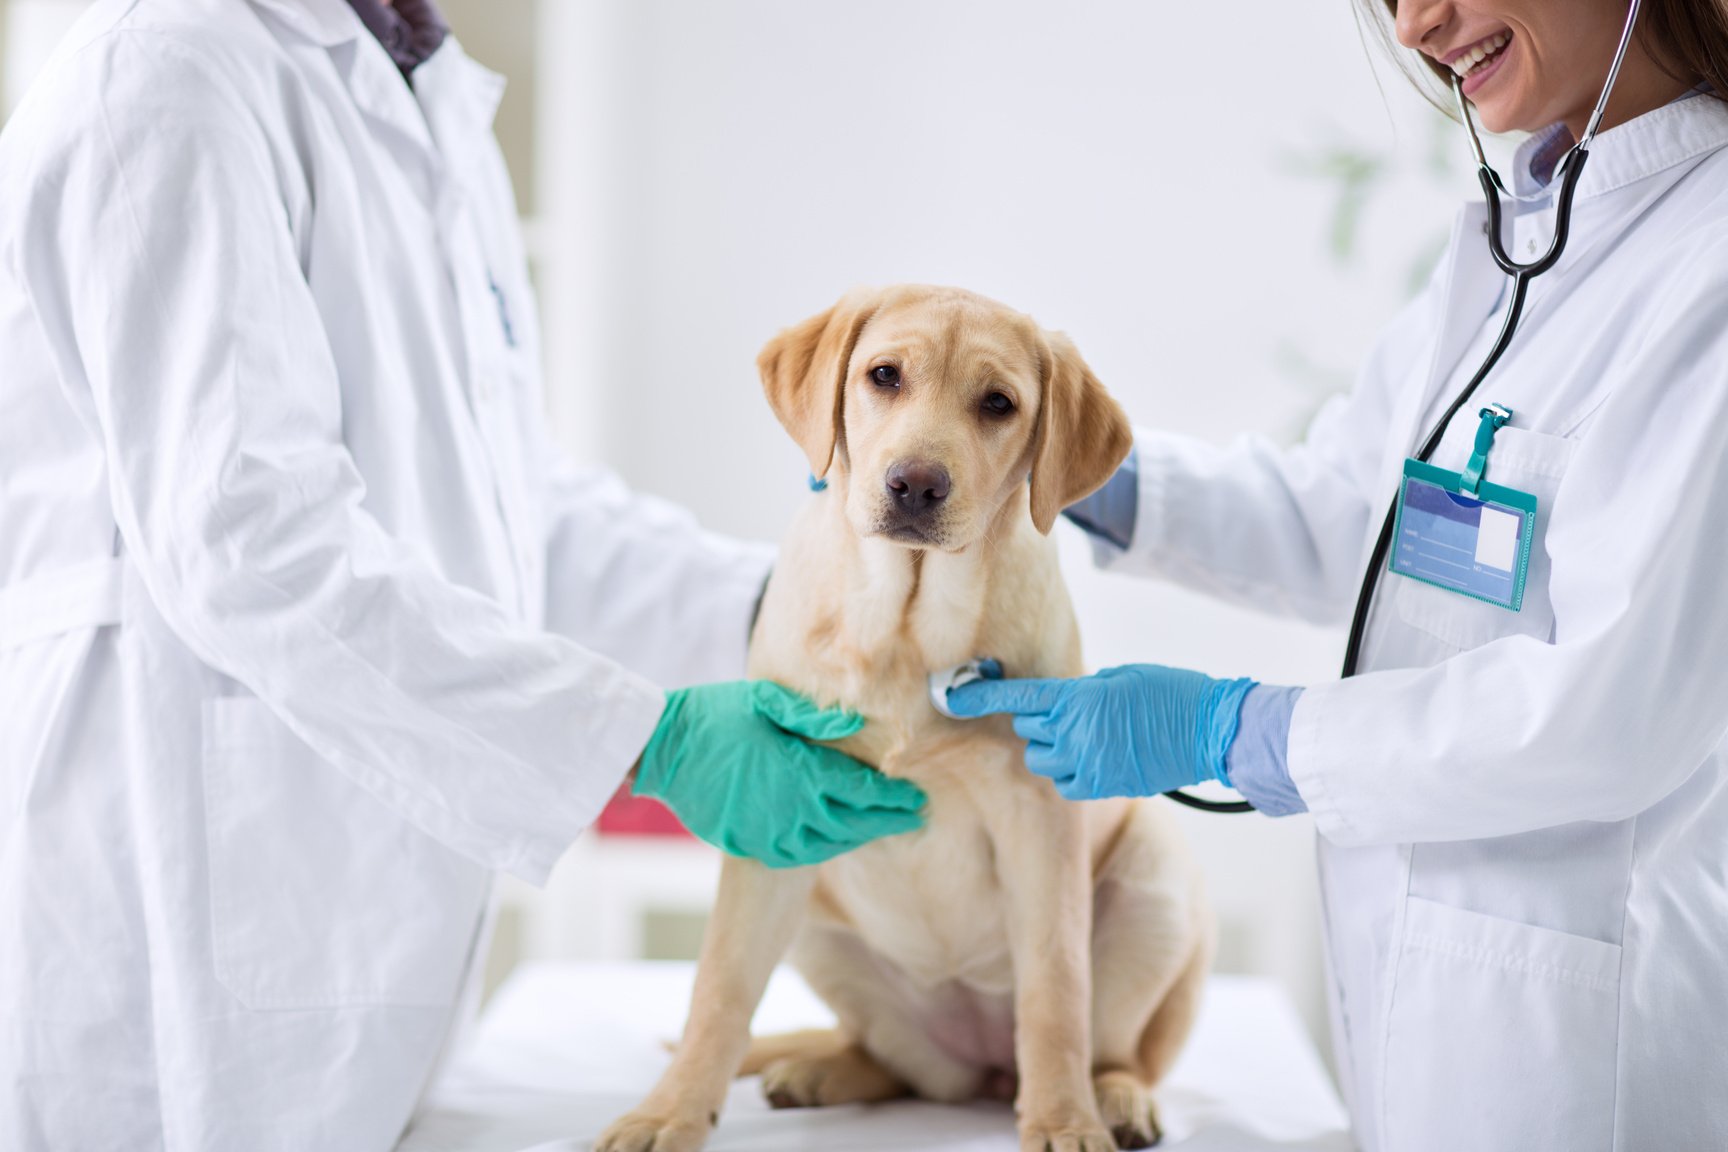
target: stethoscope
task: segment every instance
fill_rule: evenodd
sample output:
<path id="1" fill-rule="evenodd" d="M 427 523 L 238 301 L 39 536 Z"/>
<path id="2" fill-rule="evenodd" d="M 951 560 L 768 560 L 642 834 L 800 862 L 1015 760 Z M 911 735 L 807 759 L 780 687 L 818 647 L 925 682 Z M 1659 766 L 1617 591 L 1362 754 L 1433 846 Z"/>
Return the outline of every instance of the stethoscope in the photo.
<path id="1" fill-rule="evenodd" d="M 1451 78 L 1459 116 L 1467 131 L 1479 181 L 1485 195 L 1488 217 L 1486 230 L 1490 252 L 1497 266 L 1511 278 L 1511 295 L 1497 338 L 1476 372 L 1447 408 L 1414 458 L 1427 462 L 1438 447 L 1452 419 L 1463 409 L 1505 352 L 1521 319 L 1530 281 L 1551 269 L 1561 257 L 1568 239 L 1574 195 L 1634 31 L 1642 0 L 1633 1 L 1603 88 L 1582 137 L 1565 153 L 1554 171 L 1562 180 L 1556 201 L 1555 233 L 1546 254 L 1528 263 L 1519 263 L 1508 253 L 1502 233 L 1502 194 L 1523 202 L 1546 200 L 1547 189 L 1525 196 L 1510 191 L 1487 160 L 1462 89 L 1462 77 Z M 1340 676 L 1347 679 L 1357 673 L 1363 638 L 1381 571 L 1385 567 L 1395 531 L 1396 501 L 1386 514 L 1358 594 Z M 1238 813 L 1254 811 L 1248 801 L 1210 801 L 1177 790 L 1164 795 L 1187 806 L 1211 812 Z"/>

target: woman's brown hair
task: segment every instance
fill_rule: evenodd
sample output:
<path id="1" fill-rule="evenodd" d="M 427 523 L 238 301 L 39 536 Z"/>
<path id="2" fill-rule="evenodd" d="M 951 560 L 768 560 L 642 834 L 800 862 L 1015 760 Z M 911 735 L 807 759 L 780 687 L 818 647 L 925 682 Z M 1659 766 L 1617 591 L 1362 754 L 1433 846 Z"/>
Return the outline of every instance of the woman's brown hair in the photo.
<path id="1" fill-rule="evenodd" d="M 1638 41 L 1665 72 L 1680 80 L 1709 83 L 1717 97 L 1728 100 L 1728 0 L 1645 0 L 1639 14 Z M 1373 26 L 1403 68 L 1438 106 L 1449 113 L 1453 110 L 1450 96 L 1451 70 L 1425 54 L 1419 57 L 1442 86 L 1438 92 L 1423 84 L 1412 67 L 1411 53 L 1404 51 L 1393 35 L 1391 20 L 1396 18 L 1397 0 L 1358 0 L 1358 11 Z"/>

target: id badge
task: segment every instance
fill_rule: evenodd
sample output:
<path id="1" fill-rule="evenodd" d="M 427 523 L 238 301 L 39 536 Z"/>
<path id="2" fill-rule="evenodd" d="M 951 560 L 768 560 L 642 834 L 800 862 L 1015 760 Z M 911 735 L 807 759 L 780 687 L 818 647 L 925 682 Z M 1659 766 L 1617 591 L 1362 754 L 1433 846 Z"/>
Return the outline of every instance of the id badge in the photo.
<path id="1" fill-rule="evenodd" d="M 1399 495 L 1391 571 L 1516 612 L 1521 609 L 1537 517 L 1538 498 L 1531 494 L 1486 482 L 1476 484 L 1476 498 L 1463 494 L 1463 475 L 1414 459 L 1406 461 Z"/>

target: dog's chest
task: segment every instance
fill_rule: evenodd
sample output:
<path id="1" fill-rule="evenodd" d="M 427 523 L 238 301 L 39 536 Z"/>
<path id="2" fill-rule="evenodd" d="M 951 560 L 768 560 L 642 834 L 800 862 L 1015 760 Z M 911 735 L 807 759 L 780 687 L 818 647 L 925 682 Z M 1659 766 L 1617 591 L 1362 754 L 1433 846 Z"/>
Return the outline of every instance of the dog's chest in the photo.
<path id="1" fill-rule="evenodd" d="M 870 951 L 916 986 L 928 989 L 954 982 L 985 993 L 1008 993 L 1014 985 L 1006 922 L 1007 903 L 995 871 L 995 852 L 982 827 L 950 807 L 945 809 L 937 795 L 926 830 L 870 845 L 823 865 L 820 881 L 827 906 L 838 909 Z"/>
<path id="2" fill-rule="evenodd" d="M 979 645 L 989 639 L 989 559 L 982 548 L 956 555 L 933 552 L 917 554 L 880 541 L 862 541 L 857 545 L 857 563 L 845 570 L 842 594 L 834 605 L 840 625 L 842 662 L 873 677 L 903 672 L 920 675 L 980 656 Z"/>

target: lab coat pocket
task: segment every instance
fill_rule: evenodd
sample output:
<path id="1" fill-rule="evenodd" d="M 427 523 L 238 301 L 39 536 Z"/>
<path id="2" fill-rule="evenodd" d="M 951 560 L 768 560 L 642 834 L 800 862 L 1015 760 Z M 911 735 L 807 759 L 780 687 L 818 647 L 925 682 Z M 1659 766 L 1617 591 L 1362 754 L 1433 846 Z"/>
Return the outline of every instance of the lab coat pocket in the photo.
<path id="1" fill-rule="evenodd" d="M 1549 595 L 1550 563 L 1546 548 L 1547 523 L 1577 442 L 1569 438 L 1508 427 L 1496 434 L 1485 478 L 1495 484 L 1530 493 L 1538 499 L 1538 509 L 1523 602 L 1518 612 L 1398 574 L 1389 575 L 1396 584 L 1396 606 L 1403 622 L 1459 650 L 1464 652 L 1505 636 L 1528 636 L 1548 643 L 1553 637 L 1554 617 Z M 1475 423 L 1459 420 L 1435 454 L 1435 464 L 1454 470 L 1462 466 L 1469 456 Z"/>
<path id="2" fill-rule="evenodd" d="M 218 979 L 247 1006 L 258 1009 L 323 1008 L 368 1004 L 441 1006 L 454 1002 L 490 884 L 486 871 L 422 833 L 318 756 L 256 698 L 238 697 L 210 700 L 204 706 L 203 759 L 214 962 Z"/>
<path id="3" fill-rule="evenodd" d="M 1613 1147 L 1620 946 L 1410 897 L 1407 906 L 1386 1031 L 1384 1144 L 1396 1149 L 1560 1149 L 1579 1152 Z"/>

